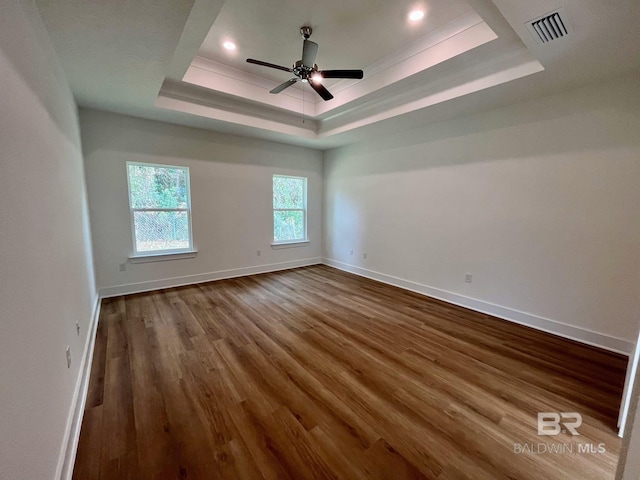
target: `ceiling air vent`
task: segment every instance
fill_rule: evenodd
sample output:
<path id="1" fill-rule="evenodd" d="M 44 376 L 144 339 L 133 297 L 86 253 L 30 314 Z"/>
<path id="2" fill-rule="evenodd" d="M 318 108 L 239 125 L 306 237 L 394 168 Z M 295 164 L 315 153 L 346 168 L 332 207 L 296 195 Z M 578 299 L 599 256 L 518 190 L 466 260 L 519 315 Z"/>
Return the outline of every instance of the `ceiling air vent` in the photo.
<path id="1" fill-rule="evenodd" d="M 552 41 L 565 37 L 571 33 L 571 29 L 563 9 L 560 9 L 527 22 L 527 27 L 535 39 L 542 44 L 546 44 Z"/>

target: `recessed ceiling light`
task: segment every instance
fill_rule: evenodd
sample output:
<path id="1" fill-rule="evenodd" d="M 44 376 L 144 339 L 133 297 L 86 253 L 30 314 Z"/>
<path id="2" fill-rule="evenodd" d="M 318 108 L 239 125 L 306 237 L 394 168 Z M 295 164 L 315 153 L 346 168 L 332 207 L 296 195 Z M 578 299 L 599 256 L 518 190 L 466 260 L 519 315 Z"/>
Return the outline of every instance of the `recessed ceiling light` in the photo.
<path id="1" fill-rule="evenodd" d="M 235 50 L 237 47 L 235 43 L 231 41 L 226 41 L 223 43 L 223 47 L 228 50 Z"/>
<path id="2" fill-rule="evenodd" d="M 418 21 L 422 19 L 424 17 L 425 13 L 423 10 L 419 10 L 417 9 L 410 12 L 408 17 L 410 21 Z"/>

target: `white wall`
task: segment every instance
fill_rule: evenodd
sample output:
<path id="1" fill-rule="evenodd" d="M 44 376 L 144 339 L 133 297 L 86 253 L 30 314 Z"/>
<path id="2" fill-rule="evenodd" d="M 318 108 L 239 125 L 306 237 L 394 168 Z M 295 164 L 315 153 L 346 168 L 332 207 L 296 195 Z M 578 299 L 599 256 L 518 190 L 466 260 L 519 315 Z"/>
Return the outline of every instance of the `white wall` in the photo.
<path id="1" fill-rule="evenodd" d="M 3 0 L 0 6 L 0 405 L 0 478 L 15 480 L 58 479 L 71 423 L 76 391 L 79 386 L 80 366 L 97 297 L 94 283 L 83 167 L 75 103 L 34 5 L 29 1 Z M 67 369 L 65 351 L 67 345 L 71 346 L 72 358 L 71 368 Z M 81 333 L 76 336 L 75 321 L 80 321 Z"/>
<path id="2" fill-rule="evenodd" d="M 640 82 L 637 76 L 425 127 L 327 152 L 325 166 L 324 255 L 336 266 L 418 290 L 478 309 L 613 349 L 629 351 L 637 333 L 637 314 L 640 309 L 640 223 L 637 216 L 640 203 Z M 465 283 L 465 272 L 473 275 L 472 283 Z"/>
<path id="3" fill-rule="evenodd" d="M 255 140 L 90 110 L 81 110 L 81 124 L 94 243 L 97 282 L 101 292 L 110 295 L 320 262 L 321 257 L 322 153 L 308 149 Z M 126 161 L 147 162 L 190 167 L 193 235 L 197 258 L 129 265 L 123 273 L 119 268 L 133 251 L 128 201 Z M 274 173 L 308 177 L 308 246 L 272 250 L 272 177 Z"/>

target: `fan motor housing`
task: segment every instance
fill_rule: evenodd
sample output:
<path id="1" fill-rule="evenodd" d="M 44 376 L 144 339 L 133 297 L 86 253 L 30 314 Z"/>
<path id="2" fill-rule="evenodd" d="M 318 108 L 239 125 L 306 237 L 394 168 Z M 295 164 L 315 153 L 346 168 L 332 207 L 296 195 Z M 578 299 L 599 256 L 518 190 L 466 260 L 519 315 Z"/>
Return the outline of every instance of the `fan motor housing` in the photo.
<path id="1" fill-rule="evenodd" d="M 293 64 L 293 73 L 297 76 L 302 79 L 308 79 L 312 74 L 319 67 L 315 63 L 313 67 L 308 67 L 303 64 L 301 59 Z"/>

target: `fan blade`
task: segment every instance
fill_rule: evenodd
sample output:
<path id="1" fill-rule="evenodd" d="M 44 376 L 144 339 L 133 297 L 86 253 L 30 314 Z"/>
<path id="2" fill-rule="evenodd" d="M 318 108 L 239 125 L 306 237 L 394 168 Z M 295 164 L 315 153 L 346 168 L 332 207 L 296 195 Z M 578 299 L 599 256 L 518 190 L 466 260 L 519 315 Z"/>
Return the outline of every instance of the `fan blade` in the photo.
<path id="1" fill-rule="evenodd" d="M 305 39 L 303 43 L 302 64 L 305 66 L 313 68 L 318 48 L 318 44 L 309 40 Z"/>
<path id="2" fill-rule="evenodd" d="M 321 84 L 317 82 L 309 82 L 309 85 L 326 101 L 330 100 L 334 98 L 332 94 Z"/>
<path id="3" fill-rule="evenodd" d="M 249 58 L 246 61 L 249 63 L 268 67 L 281 70 L 288 72 L 292 72 L 294 71 L 290 68 L 273 64 L 266 62 Z"/>
<path id="4" fill-rule="evenodd" d="M 363 79 L 363 70 L 325 70 L 323 71 L 319 71 L 323 78 L 348 79 Z"/>
<path id="5" fill-rule="evenodd" d="M 297 78 L 293 78 L 281 84 L 270 91 L 270 93 L 275 94 L 280 93 L 280 92 L 296 83 L 296 82 L 300 80 Z"/>

